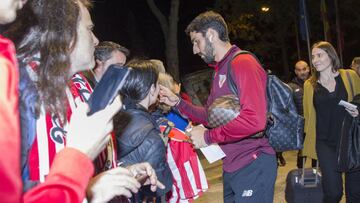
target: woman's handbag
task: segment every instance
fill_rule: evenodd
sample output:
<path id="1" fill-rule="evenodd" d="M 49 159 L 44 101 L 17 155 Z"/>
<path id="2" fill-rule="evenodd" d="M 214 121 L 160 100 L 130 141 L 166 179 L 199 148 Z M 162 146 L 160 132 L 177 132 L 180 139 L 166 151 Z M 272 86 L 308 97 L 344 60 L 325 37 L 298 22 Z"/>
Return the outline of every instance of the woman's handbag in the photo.
<path id="1" fill-rule="evenodd" d="M 208 126 L 212 128 L 213 128 L 226 124 L 238 116 L 240 112 L 240 106 L 238 97 L 236 95 L 230 94 L 231 95 L 226 95 L 219 97 L 209 106 L 208 111 Z"/>
<path id="2" fill-rule="evenodd" d="M 341 135 L 337 151 L 337 159 L 338 165 L 337 167 L 339 171 L 344 172 L 350 172 L 360 170 L 360 121 L 359 117 L 353 117 L 348 114 L 346 114 L 343 122 L 341 131 Z M 353 99 L 352 103 L 357 105 L 359 111 L 360 101 L 360 96 L 359 94 L 355 96 L 354 95 Z M 354 92 L 351 79 L 349 75 L 347 74 L 351 89 L 352 94 L 353 96 Z"/>
<path id="3" fill-rule="evenodd" d="M 338 149 L 337 157 L 338 163 L 338 170 L 342 172 L 350 172 L 360 170 L 360 122 L 359 117 L 351 117 L 350 115 L 346 115 L 345 119 L 344 119 L 342 128 L 341 133 L 340 141 Z"/>

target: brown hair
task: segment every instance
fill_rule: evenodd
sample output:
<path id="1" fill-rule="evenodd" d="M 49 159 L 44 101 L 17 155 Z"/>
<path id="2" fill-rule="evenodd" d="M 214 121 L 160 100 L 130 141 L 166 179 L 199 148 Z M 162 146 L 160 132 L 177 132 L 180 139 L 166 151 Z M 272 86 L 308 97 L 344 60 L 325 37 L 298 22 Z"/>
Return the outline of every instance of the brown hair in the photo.
<path id="1" fill-rule="evenodd" d="M 190 35 L 190 32 L 197 32 L 201 33 L 204 37 L 209 28 L 211 28 L 215 30 L 218 34 L 219 35 L 219 39 L 225 42 L 231 41 L 229 39 L 228 28 L 226 23 L 224 19 L 220 14 L 213 11 L 207 11 L 200 14 L 194 19 L 191 22 L 187 27 L 185 31 L 186 35 Z"/>
<path id="2" fill-rule="evenodd" d="M 40 65 L 37 69 L 38 78 L 37 85 L 40 100 L 37 106 L 38 111 L 42 103 L 47 111 L 58 114 L 61 121 L 66 122 L 66 108 L 64 108 L 64 102 L 66 102 L 66 88 L 69 78 L 71 64 L 70 57 L 71 52 L 77 42 L 77 30 L 80 19 L 80 3 L 89 9 L 91 6 L 90 0 L 32 0 L 28 3 L 31 8 L 33 18 L 36 18 L 36 24 L 31 25 L 31 27 L 26 29 L 27 31 L 20 39 L 16 39 L 18 52 L 18 58 L 22 67 L 27 64 L 21 64 L 26 57 L 30 57 L 36 53 L 40 53 L 41 57 L 40 61 Z M 15 22 L 14 27 L 21 27 L 21 25 L 25 20 L 20 18 Z M 16 33 L 16 29 L 12 29 L 8 34 Z M 20 16 L 23 18 L 28 18 L 25 13 Z M 20 23 L 20 26 L 15 25 Z"/>
<path id="3" fill-rule="evenodd" d="M 332 71 L 335 72 L 342 67 L 340 67 L 340 62 L 339 58 L 335 49 L 329 42 L 324 41 L 320 41 L 314 44 L 313 45 L 311 50 L 313 50 L 315 48 L 321 49 L 326 52 L 331 60 L 332 64 Z M 315 90 L 317 87 L 317 82 L 319 78 L 320 74 L 314 67 L 312 67 L 311 72 L 311 76 L 309 80 Z"/>
<path id="4" fill-rule="evenodd" d="M 95 59 L 102 61 L 103 62 L 104 62 L 110 59 L 113 51 L 118 51 L 124 54 L 126 56 L 124 57 L 129 57 L 130 53 L 129 49 L 114 42 L 110 41 L 101 41 L 95 48 L 95 53 L 94 51 Z"/>

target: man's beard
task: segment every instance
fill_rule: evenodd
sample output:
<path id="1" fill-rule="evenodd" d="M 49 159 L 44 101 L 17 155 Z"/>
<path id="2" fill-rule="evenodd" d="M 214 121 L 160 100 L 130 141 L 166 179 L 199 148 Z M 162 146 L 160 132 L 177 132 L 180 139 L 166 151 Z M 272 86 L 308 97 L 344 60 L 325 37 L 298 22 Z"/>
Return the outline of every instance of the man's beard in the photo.
<path id="1" fill-rule="evenodd" d="M 309 74 L 301 74 L 299 77 L 300 79 L 304 81 L 308 79 L 309 78 Z"/>
<path id="2" fill-rule="evenodd" d="M 205 47 L 205 53 L 200 55 L 203 57 L 201 57 L 204 61 L 205 63 L 209 64 L 214 62 L 215 61 L 214 50 L 213 44 L 206 38 L 205 39 L 206 44 Z"/>

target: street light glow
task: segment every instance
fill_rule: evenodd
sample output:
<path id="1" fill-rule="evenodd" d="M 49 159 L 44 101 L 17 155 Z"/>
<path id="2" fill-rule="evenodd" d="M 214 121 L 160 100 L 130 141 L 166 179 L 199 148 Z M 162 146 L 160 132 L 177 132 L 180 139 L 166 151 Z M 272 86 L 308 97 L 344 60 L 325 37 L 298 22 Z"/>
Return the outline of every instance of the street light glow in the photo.
<path id="1" fill-rule="evenodd" d="M 271 9 L 270 8 L 266 6 L 262 6 L 264 7 L 261 7 L 261 11 L 266 12 L 267 12 Z"/>

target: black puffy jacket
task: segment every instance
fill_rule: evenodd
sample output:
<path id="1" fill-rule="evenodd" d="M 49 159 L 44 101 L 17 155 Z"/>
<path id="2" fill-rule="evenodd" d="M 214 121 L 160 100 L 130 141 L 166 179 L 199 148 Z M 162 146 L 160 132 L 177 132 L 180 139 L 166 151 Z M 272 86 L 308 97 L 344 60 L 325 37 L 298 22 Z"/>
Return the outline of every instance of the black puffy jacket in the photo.
<path id="1" fill-rule="evenodd" d="M 304 84 L 304 81 L 296 77 L 288 84 L 292 89 L 293 91 L 293 96 L 295 104 L 297 110 L 299 115 L 303 115 L 303 96 L 304 92 L 303 88 Z"/>
<path id="2" fill-rule="evenodd" d="M 166 161 L 166 147 L 160 135 L 160 131 L 156 124 L 152 119 L 147 110 L 139 105 L 133 107 L 129 107 L 125 112 L 126 116 L 122 115 L 115 120 L 114 124 L 116 133 L 117 145 L 117 150 L 118 160 L 125 166 L 131 165 L 136 163 L 149 162 L 156 172 L 157 178 L 167 187 L 163 190 L 161 189 L 157 189 L 156 193 L 150 191 L 150 187 L 143 187 L 140 193 L 145 196 L 156 196 L 158 197 L 163 195 L 172 189 L 172 173 Z M 118 130 L 118 126 L 123 126 L 124 121 L 127 123 L 126 127 Z"/>

